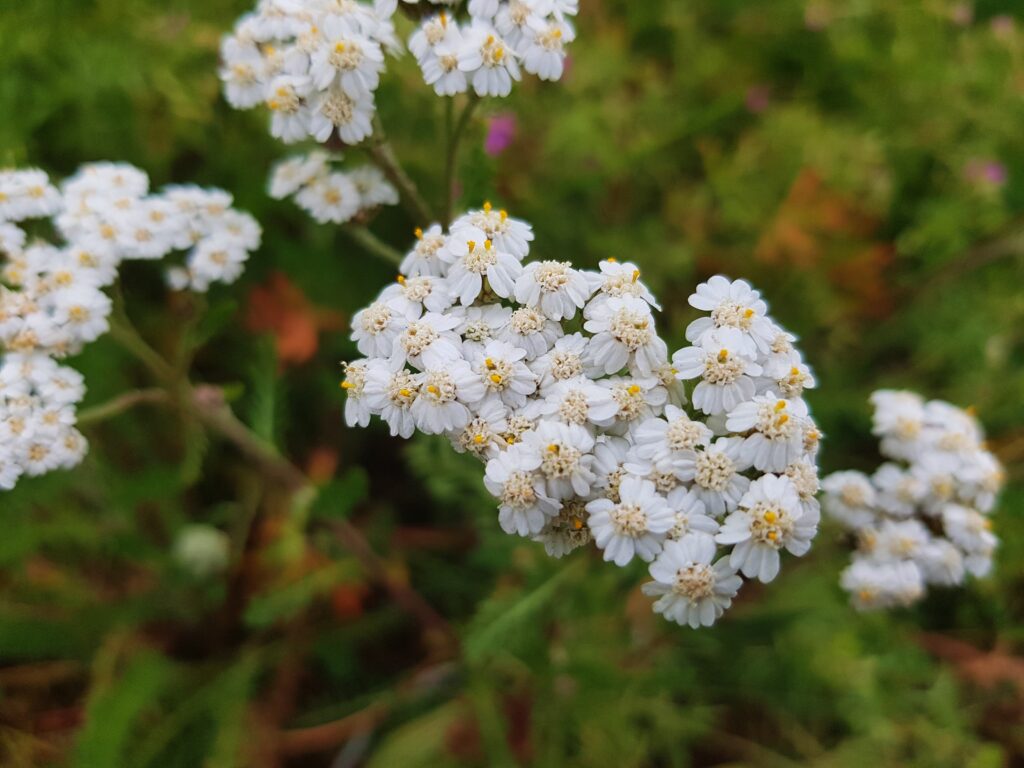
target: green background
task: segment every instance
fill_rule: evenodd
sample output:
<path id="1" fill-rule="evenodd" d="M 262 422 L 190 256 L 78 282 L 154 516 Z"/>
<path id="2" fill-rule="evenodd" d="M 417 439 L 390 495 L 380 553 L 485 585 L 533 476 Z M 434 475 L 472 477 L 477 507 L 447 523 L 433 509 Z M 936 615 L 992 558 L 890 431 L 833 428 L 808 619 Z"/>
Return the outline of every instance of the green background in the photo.
<path id="1" fill-rule="evenodd" d="M 311 510 L 296 516 L 273 480 L 232 448 L 164 409 L 146 405 L 87 429 L 92 448 L 81 468 L 23 482 L 0 500 L 0 762 L 6 766 L 65 765 L 85 768 L 359 766 L 985 766 L 1024 765 L 1024 522 L 1021 511 L 1024 446 L 1024 15 L 1011 0 L 958 3 L 941 0 L 584 0 L 568 73 L 561 83 L 523 82 L 508 100 L 485 102 L 468 133 L 460 167 L 464 207 L 489 198 L 535 225 L 534 254 L 590 267 L 609 256 L 636 261 L 664 307 L 659 326 L 675 348 L 693 314 L 685 300 L 698 281 L 718 271 L 752 280 L 799 342 L 820 383 L 807 397 L 825 433 L 823 470 L 877 465 L 866 397 L 875 387 L 905 386 L 976 409 L 1011 477 L 995 518 L 1003 542 L 993 577 L 956 590 L 937 590 L 916 609 L 859 616 L 836 586 L 848 543 L 827 524 L 807 557 L 785 562 L 781 577 L 766 588 L 749 584 L 721 624 L 699 633 L 662 623 L 639 593 L 644 568 L 615 569 L 584 553 L 551 562 L 537 545 L 502 534 L 476 464 L 434 439 L 392 440 L 380 425 L 361 431 L 343 427 L 338 361 L 356 356 L 342 323 L 395 275 L 337 231 L 264 194 L 268 167 L 290 151 L 269 138 L 264 112 L 234 112 L 221 100 L 216 72 L 218 39 L 249 6 L 244 0 L 32 0 L 0 5 L 0 165 L 38 165 L 60 178 L 90 159 L 137 163 L 159 185 L 189 181 L 226 188 L 264 225 L 264 242 L 238 286 L 212 290 L 192 380 L 223 385 L 238 416 L 325 485 Z M 440 201 L 443 109 L 408 57 L 390 64 L 379 93 L 379 111 L 400 157 L 430 200 Z M 173 349 L 184 310 L 168 299 L 152 264 L 124 269 L 128 311 L 155 348 Z M 71 362 L 88 376 L 87 407 L 151 382 L 143 370 L 106 337 Z M 224 576 L 190 576 L 171 555 L 176 533 L 189 523 L 209 523 L 231 535 L 231 565 Z M 250 321 L 273 314 L 249 292 L 284 273 L 296 290 L 273 304 L 286 320 L 319 330 L 315 354 L 299 363 Z M 368 572 L 335 535 L 340 517 L 351 519 L 381 556 L 386 579 Z M 380 586 L 384 582 L 411 585 L 444 619 L 423 627 Z M 517 140 L 497 158 L 483 152 L 488 119 L 506 111 L 518 117 Z M 370 223 L 380 237 L 404 251 L 416 223 L 394 208 Z"/>

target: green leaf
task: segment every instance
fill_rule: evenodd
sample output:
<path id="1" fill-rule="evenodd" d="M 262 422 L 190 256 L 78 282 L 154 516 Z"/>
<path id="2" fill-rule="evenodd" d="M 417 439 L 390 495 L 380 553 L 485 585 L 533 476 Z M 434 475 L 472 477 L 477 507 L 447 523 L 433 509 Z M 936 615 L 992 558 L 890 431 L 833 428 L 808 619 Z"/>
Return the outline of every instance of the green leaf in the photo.
<path id="1" fill-rule="evenodd" d="M 143 716 L 158 709 L 160 697 L 174 678 L 175 669 L 168 660 L 154 652 L 147 650 L 134 655 L 115 679 L 109 683 L 101 682 L 99 689 L 92 692 L 87 705 L 85 723 L 76 744 L 74 765 L 83 768 L 123 768 L 127 760 L 129 743 Z"/>
<path id="2" fill-rule="evenodd" d="M 347 518 L 354 507 L 368 497 L 369 491 L 369 480 L 366 470 L 360 466 L 351 467 L 342 477 L 333 480 L 321 489 L 310 510 L 312 516 L 325 519 L 342 519 Z"/>

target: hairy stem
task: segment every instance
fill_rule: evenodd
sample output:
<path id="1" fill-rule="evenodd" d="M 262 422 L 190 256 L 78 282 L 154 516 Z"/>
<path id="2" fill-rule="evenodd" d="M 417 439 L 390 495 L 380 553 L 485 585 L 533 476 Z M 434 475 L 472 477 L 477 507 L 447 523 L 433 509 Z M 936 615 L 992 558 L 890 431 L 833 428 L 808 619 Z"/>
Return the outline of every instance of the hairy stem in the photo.
<path id="1" fill-rule="evenodd" d="M 372 161 L 398 189 L 402 200 L 407 210 L 413 217 L 418 225 L 425 226 L 434 221 L 434 215 L 412 179 L 408 175 L 398 160 L 391 145 L 386 136 L 378 116 L 374 115 L 374 133 L 366 147 Z"/>

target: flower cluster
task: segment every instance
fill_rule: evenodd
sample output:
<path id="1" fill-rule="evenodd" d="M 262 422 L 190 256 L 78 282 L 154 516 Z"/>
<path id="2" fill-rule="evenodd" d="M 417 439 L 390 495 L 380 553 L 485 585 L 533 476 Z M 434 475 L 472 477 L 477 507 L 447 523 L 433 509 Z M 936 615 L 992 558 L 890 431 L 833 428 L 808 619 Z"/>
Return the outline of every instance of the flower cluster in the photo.
<path id="1" fill-rule="evenodd" d="M 410 38 L 408 44 L 420 67 L 426 83 L 440 96 L 452 96 L 472 89 L 478 96 L 508 97 L 513 82 L 521 78 L 521 69 L 544 80 L 554 81 L 561 79 L 565 65 L 565 46 L 575 38 L 575 31 L 569 20 L 578 12 L 578 0 L 471 0 L 468 4 L 469 19 L 461 23 L 447 11 L 428 17 Z"/>
<path id="2" fill-rule="evenodd" d="M 968 574 L 980 577 L 990 572 L 993 552 L 998 542 L 988 517 L 1003 481 L 1003 470 L 994 456 L 984 448 L 981 427 L 972 415 L 944 401 L 925 401 L 913 392 L 881 390 L 871 396 L 874 407 L 874 433 L 881 438 L 880 452 L 888 460 L 870 476 L 858 471 L 841 471 L 828 476 L 823 482 L 825 511 L 857 535 L 858 548 L 849 567 L 843 573 L 840 582 L 858 608 L 867 609 L 910 605 L 923 597 L 928 585 L 960 585 Z"/>
<path id="3" fill-rule="evenodd" d="M 592 541 L 607 560 L 624 567 L 636 558 L 651 563 L 646 593 L 657 597 L 654 609 L 674 621 L 696 627 L 713 623 L 728 607 L 745 577 L 769 583 L 779 571 L 781 549 L 802 556 L 809 548 L 819 520 L 816 456 L 819 434 L 800 395 L 815 382 L 788 335 L 768 317 L 766 304 L 747 283 L 718 276 L 699 286 L 689 303 L 709 315 L 688 326 L 689 346 L 671 355 L 655 328 L 656 303 L 634 264 L 605 259 L 593 273 L 554 259 L 525 263 L 534 235 L 528 224 L 488 205 L 459 217 L 446 234 L 438 224 L 417 233 L 417 244 L 405 257 L 398 280 L 352 318 L 352 338 L 365 358 L 346 364 L 346 421 L 365 427 L 373 414 L 382 417 L 393 435 L 408 438 L 416 431 L 447 436 L 456 451 L 470 453 L 485 464 L 484 484 L 498 502 L 498 521 L 505 532 L 539 541 L 556 558 Z M 685 381 L 695 381 L 688 410 Z"/>
<path id="4" fill-rule="evenodd" d="M 221 45 L 221 76 L 227 101 L 237 109 L 248 109 L 264 103 L 272 113 L 271 134 L 289 144 L 310 137 L 324 143 L 336 135 L 345 144 L 357 144 L 374 133 L 375 96 L 385 64 L 385 53 L 399 53 L 401 49 L 392 19 L 398 0 L 380 0 L 374 5 L 348 0 L 260 0 L 255 11 L 244 15 Z M 472 88 L 478 96 L 508 96 L 513 81 L 521 78 L 520 68 L 549 80 L 560 79 L 564 65 L 564 45 L 575 36 L 567 17 L 576 14 L 577 0 L 470 0 L 467 19 L 461 23 L 454 17 L 454 3 L 433 3 L 447 8 L 427 18 L 409 39 L 409 47 L 419 63 L 426 81 L 438 94 L 450 96 Z"/>
<path id="5" fill-rule="evenodd" d="M 85 395 L 81 374 L 54 361 L 75 352 L 107 331 L 112 304 L 104 289 L 114 281 L 121 261 L 128 259 L 159 259 L 174 251 L 188 251 L 183 266 L 172 267 L 167 276 L 175 287 L 205 290 L 212 281 L 232 282 L 261 237 L 258 225 L 249 215 L 231 209 L 231 197 L 222 191 L 170 186 L 157 196 L 148 194 L 148 177 L 138 169 L 125 165 L 101 163 L 84 166 L 57 189 L 40 170 L 0 170 L 0 254 L 3 258 L 0 289 L 0 430 L 4 433 L 0 453 L 0 488 L 12 488 L 21 474 L 36 475 L 80 462 L 87 446 L 76 428 L 75 404 Z M 61 244 L 48 243 L 41 235 L 58 234 Z"/>
<path id="6" fill-rule="evenodd" d="M 398 191 L 386 179 L 381 171 L 374 166 L 366 165 L 348 171 L 333 169 L 329 153 L 314 151 L 308 154 L 293 156 L 277 164 L 272 173 L 268 190 L 271 197 L 278 199 L 293 197 L 297 205 L 321 223 L 343 223 L 362 216 L 383 205 L 396 205 L 399 201 Z"/>

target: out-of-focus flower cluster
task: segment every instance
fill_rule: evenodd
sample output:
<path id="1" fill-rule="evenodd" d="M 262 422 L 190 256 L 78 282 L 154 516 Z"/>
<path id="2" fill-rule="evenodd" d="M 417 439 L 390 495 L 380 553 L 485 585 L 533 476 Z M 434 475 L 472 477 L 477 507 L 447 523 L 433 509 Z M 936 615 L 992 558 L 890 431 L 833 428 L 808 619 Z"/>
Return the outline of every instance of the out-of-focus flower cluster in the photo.
<path id="1" fill-rule="evenodd" d="M 396 205 L 399 201 L 398 192 L 377 167 L 366 165 L 349 170 L 333 169 L 331 155 L 321 151 L 314 151 L 308 154 L 293 156 L 277 164 L 272 173 L 268 190 L 271 197 L 278 199 L 293 197 L 296 204 L 320 223 L 344 223 L 361 216 L 383 205 Z"/>
<path id="2" fill-rule="evenodd" d="M 858 608 L 869 609 L 909 605 L 923 598 L 929 585 L 946 586 L 962 584 L 968 574 L 981 577 L 991 570 L 993 552 L 998 543 L 989 516 L 1003 482 L 1003 471 L 997 459 L 984 447 L 982 429 L 974 417 L 960 408 L 939 400 L 926 401 L 917 394 L 906 391 L 879 390 L 872 395 L 875 434 L 881 438 L 880 453 L 888 460 L 870 476 L 858 471 L 841 471 L 828 476 L 823 482 L 825 511 L 857 535 L 858 547 L 850 566 L 842 573 L 841 584 Z"/>
<path id="3" fill-rule="evenodd" d="M 447 436 L 456 451 L 470 453 L 485 464 L 484 483 L 499 503 L 498 521 L 505 532 L 539 541 L 555 558 L 593 542 L 607 560 L 624 567 L 635 558 L 651 563 L 646 593 L 657 598 L 654 609 L 680 624 L 710 625 L 727 609 L 745 577 L 769 583 L 778 573 L 782 549 L 798 556 L 808 551 L 819 522 L 817 452 L 820 435 L 800 395 L 815 382 L 788 334 L 768 316 L 765 301 L 746 283 L 717 276 L 698 286 L 689 303 L 707 314 L 686 329 L 690 345 L 671 355 L 655 328 L 656 303 L 634 264 L 605 259 L 593 273 L 556 260 L 525 262 L 535 235 L 528 224 L 488 205 L 456 220 L 446 234 L 438 224 L 417 233 L 417 243 L 404 259 L 399 280 L 353 317 L 353 339 L 365 358 L 346 364 L 346 422 L 363 427 L 380 415 L 394 435 L 408 438 L 416 431 Z M 695 382 L 688 402 L 685 381 Z"/>
<path id="4" fill-rule="evenodd" d="M 402 52 L 392 19 L 398 0 L 380 0 L 374 4 L 345 0 L 261 0 L 254 11 L 243 16 L 223 42 L 221 76 L 227 101 L 238 110 L 265 104 L 272 111 L 271 134 L 289 144 L 309 137 L 323 143 L 336 136 L 345 144 L 357 144 L 374 133 L 375 96 L 385 64 L 385 54 Z M 433 2 L 442 7 L 437 14 L 427 16 L 407 42 L 427 81 L 439 95 L 452 96 L 472 89 L 478 96 L 507 96 L 522 70 L 548 80 L 559 80 L 564 69 L 565 45 L 575 37 L 568 19 L 577 12 L 577 0 L 469 0 L 464 19 L 455 14 L 461 3 Z"/>
<path id="5" fill-rule="evenodd" d="M 0 290 L 0 431 L 0 488 L 11 489 L 22 474 L 36 475 L 76 464 L 85 455 L 86 442 L 76 428 L 76 406 L 86 391 L 80 374 L 54 360 L 72 354 L 107 331 L 112 304 L 104 289 L 115 280 L 120 262 L 129 259 L 160 259 L 175 251 L 187 251 L 184 264 L 170 268 L 168 278 L 177 287 L 204 290 L 213 282 L 231 282 L 238 277 L 250 251 L 258 246 L 261 231 L 252 217 L 231 208 L 231 197 L 223 191 L 180 186 L 167 188 L 160 194 L 148 195 L 148 179 L 142 171 L 127 165 L 101 163 L 84 166 L 57 189 L 40 170 L 0 170 L 0 255 L 3 259 Z M 46 240 L 56 234 L 58 242 Z"/>

